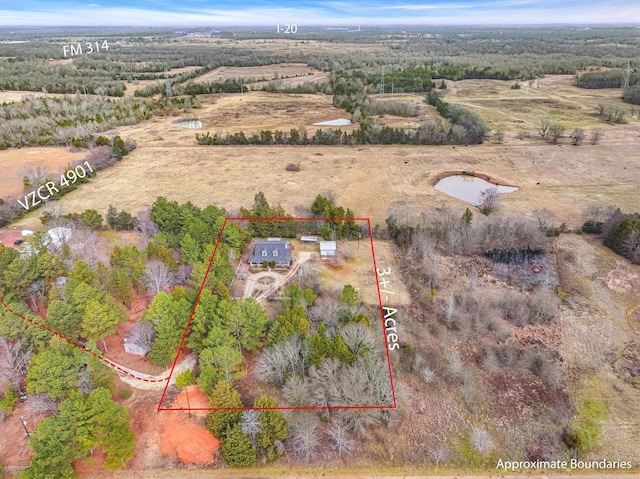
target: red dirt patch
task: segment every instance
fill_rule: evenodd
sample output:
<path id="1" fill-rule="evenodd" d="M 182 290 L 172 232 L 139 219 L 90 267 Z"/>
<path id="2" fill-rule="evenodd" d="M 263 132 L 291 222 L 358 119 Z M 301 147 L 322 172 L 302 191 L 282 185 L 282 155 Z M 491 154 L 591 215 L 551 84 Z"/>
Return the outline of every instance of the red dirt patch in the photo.
<path id="1" fill-rule="evenodd" d="M 25 437 L 25 432 L 20 420 L 20 416 L 24 417 L 29 432 L 36 430 L 38 423 L 48 415 L 43 413 L 32 414 L 26 411 L 28 400 L 24 403 L 18 403 L 13 413 L 9 416 L 5 418 L 4 422 L 0 427 L 0 463 L 8 468 L 25 467 L 29 465 L 31 458 L 34 454 L 29 445 L 29 441 Z"/>
<path id="2" fill-rule="evenodd" d="M 192 409 L 195 408 L 208 408 L 210 407 L 208 398 L 200 389 L 198 385 L 192 385 L 183 389 L 176 398 L 171 407 L 176 408 Z M 197 416 L 206 417 L 208 413 L 207 411 L 191 411 L 191 414 Z"/>
<path id="3" fill-rule="evenodd" d="M 92 455 L 85 458 L 80 458 L 75 460 L 72 465 L 76 473 L 79 477 L 86 477 L 88 478 L 95 477 L 96 473 L 103 471 L 103 466 L 105 458 L 105 455 L 101 447 L 94 450 Z"/>
<path id="4" fill-rule="evenodd" d="M 15 247 L 13 244 L 15 240 L 22 238 L 21 230 L 15 229 L 0 229 L 0 242 L 3 246 L 10 247 L 15 249 L 19 249 L 19 247 Z"/>
<path id="5" fill-rule="evenodd" d="M 179 413 L 172 412 L 165 413 L 164 426 L 160 439 L 160 449 L 163 454 L 176 457 L 185 464 L 199 464 L 208 465 L 214 463 L 214 454 L 220 447 L 220 441 L 213 436 L 207 429 L 192 423 L 187 422 L 186 413 Z"/>

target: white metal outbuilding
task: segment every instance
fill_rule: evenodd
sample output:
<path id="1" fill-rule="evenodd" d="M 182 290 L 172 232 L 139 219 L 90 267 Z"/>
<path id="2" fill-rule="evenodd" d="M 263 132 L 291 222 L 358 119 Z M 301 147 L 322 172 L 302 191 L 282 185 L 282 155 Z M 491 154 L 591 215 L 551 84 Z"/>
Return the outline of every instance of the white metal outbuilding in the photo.
<path id="1" fill-rule="evenodd" d="M 336 241 L 320 241 L 319 245 L 320 249 L 320 252 L 321 256 L 335 256 L 337 251 L 337 245 Z"/>

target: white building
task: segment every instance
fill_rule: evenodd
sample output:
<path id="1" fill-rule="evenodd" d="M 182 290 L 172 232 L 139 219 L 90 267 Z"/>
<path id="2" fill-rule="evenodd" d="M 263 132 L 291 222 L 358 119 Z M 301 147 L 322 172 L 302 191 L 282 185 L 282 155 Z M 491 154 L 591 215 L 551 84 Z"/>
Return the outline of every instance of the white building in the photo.
<path id="1" fill-rule="evenodd" d="M 321 241 L 319 242 L 320 250 L 320 255 L 323 256 L 335 256 L 337 251 L 337 246 L 336 241 Z"/>

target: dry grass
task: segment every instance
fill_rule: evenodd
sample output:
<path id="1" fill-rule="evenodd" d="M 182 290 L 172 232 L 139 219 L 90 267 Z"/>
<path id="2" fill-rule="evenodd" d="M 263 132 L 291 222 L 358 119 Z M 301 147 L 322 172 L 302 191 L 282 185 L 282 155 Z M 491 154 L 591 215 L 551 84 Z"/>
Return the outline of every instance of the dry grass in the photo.
<path id="1" fill-rule="evenodd" d="M 564 125 L 569 131 L 576 128 L 607 127 L 606 123 L 595 115 L 596 105 L 600 103 L 616 106 L 628 111 L 631 106 L 622 102 L 619 89 L 585 89 L 576 87 L 573 83 L 573 75 L 551 75 L 540 80 L 527 90 L 528 82 L 522 82 L 519 90 L 510 89 L 515 81 L 483 80 L 464 80 L 456 82 L 447 81 L 448 90 L 437 90 L 444 93 L 446 101 L 467 107 L 476 112 L 487 121 L 491 128 L 512 131 L 534 129 L 540 118 L 547 117 Z"/>
<path id="2" fill-rule="evenodd" d="M 334 192 L 338 204 L 351 208 L 357 215 L 371 218 L 373 223 L 383 223 L 390 211 L 401 207 L 409 217 L 437 205 L 446 204 L 463 210 L 467 204 L 437 191 L 430 184 L 431 179 L 442 171 L 463 170 L 488 174 L 502 184 L 515 184 L 520 190 L 505 197 L 496 214 L 530 215 L 534 208 L 546 208 L 555 213 L 558 221 L 575 227 L 581 224 L 583 207 L 595 202 L 618 205 L 625 211 L 640 211 L 639 179 L 630 174 L 637 166 L 638 139 L 632 138 L 624 142 L 604 142 L 599 145 L 555 146 L 539 141 L 505 146 L 483 145 L 470 147 L 403 146 L 267 147 L 220 147 L 195 145 L 194 131 L 176 126 L 173 119 L 155 119 L 144 124 L 120 129 L 120 134 L 138 140 L 139 147 L 120 163 L 98 175 L 93 187 L 81 187 L 58 202 L 68 213 L 94 207 L 103 213 L 109 203 L 134 213 L 149 206 L 158 195 L 184 201 L 191 201 L 201 206 L 213 203 L 231 210 L 250 205 L 256 192 L 262 190 L 273 204 L 279 202 L 290 212 L 298 205 L 309 206 L 317 194 Z M 284 169 L 293 161 L 301 164 L 301 172 L 291 173 Z M 36 214 L 25 218 L 20 224 L 37 224 Z"/>
<path id="3" fill-rule="evenodd" d="M 253 78 L 256 80 L 271 80 L 277 77 L 294 77 L 311 78 L 310 74 L 319 74 L 321 72 L 302 63 L 282 63 L 277 64 L 249 67 L 240 67 L 226 66 L 220 67 L 196 78 L 193 81 L 200 83 L 222 81 L 229 79 L 240 78 Z"/>
<path id="4" fill-rule="evenodd" d="M 52 174 L 52 178 L 57 179 L 53 175 L 64 169 L 70 162 L 81 159 L 86 155 L 86 151 L 72 152 L 67 148 L 63 147 L 32 147 L 20 149 L 14 148 L 6 150 L 0 151 L 0 164 L 2 172 L 0 176 L 0 197 L 14 194 L 19 195 L 23 190 L 23 185 L 22 180 L 24 175 L 23 168 L 40 163 L 46 170 Z"/>
<path id="5" fill-rule="evenodd" d="M 14 102 L 18 102 L 24 99 L 24 97 L 29 96 L 37 97 L 37 98 L 45 96 L 45 94 L 41 92 L 23 91 L 4 90 L 6 91 L 0 91 L 0 103 L 7 102 L 7 103 Z M 50 97 L 63 97 L 65 94 L 48 93 L 47 96 Z"/>

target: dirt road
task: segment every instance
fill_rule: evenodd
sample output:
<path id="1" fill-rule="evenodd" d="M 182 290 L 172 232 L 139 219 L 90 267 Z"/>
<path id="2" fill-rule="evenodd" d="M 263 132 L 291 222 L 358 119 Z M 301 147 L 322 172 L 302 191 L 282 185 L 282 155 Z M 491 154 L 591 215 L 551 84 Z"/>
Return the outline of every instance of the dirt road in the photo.
<path id="1" fill-rule="evenodd" d="M 136 389 L 151 390 L 163 390 L 171 372 L 171 367 L 157 375 L 151 375 L 140 372 L 112 362 L 117 366 L 116 372 L 119 374 L 121 380 Z M 181 361 L 175 368 L 174 373 L 169 384 L 174 384 L 176 376 L 187 369 L 193 368 L 196 362 L 197 356 L 194 352 Z"/>

